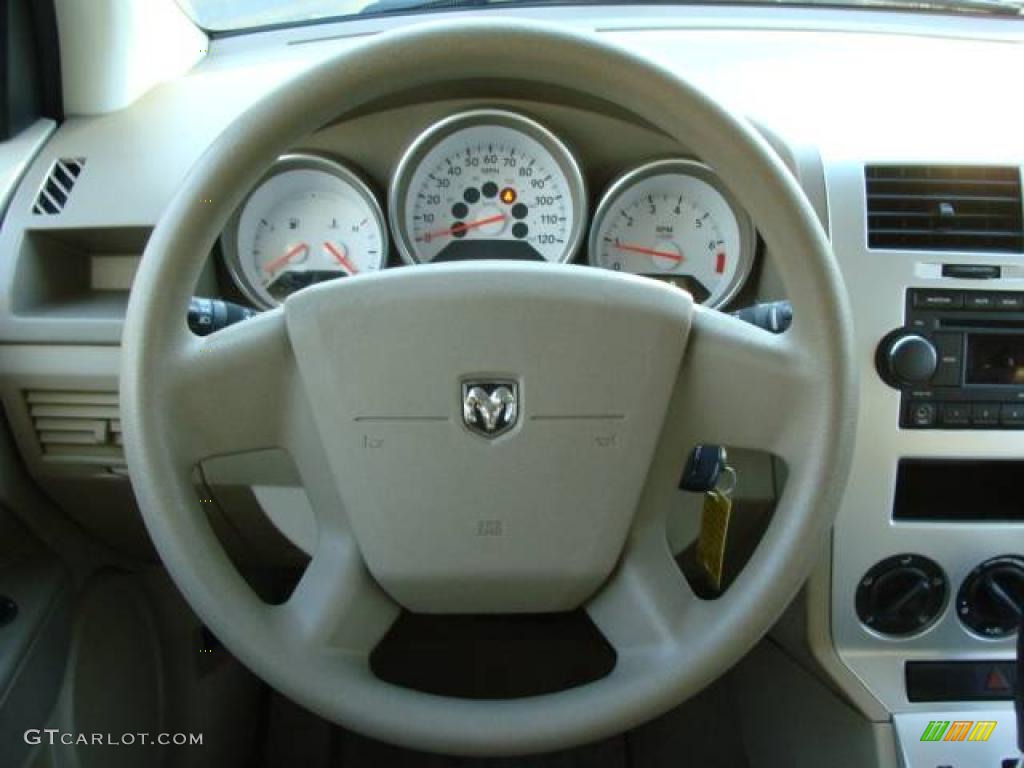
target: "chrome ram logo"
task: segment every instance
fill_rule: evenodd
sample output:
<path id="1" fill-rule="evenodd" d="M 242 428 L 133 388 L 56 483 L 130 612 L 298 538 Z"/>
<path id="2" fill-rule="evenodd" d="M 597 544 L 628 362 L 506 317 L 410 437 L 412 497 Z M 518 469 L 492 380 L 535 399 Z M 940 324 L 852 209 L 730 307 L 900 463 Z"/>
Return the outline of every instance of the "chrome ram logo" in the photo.
<path id="1" fill-rule="evenodd" d="M 463 421 L 470 430 L 486 437 L 495 437 L 511 429 L 517 422 L 519 411 L 518 384 L 510 380 L 475 380 L 462 382 Z"/>

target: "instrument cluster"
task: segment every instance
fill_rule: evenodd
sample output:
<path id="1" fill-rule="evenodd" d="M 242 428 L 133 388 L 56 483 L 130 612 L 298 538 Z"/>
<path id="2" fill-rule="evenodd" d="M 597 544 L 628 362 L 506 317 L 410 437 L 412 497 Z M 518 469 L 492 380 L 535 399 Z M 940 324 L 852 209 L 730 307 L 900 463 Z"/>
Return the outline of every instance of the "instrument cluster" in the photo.
<path id="1" fill-rule="evenodd" d="M 294 292 L 315 283 L 383 269 L 388 265 L 389 242 L 393 242 L 401 262 L 408 264 L 486 259 L 584 263 L 670 281 L 691 292 L 698 302 L 721 307 L 738 293 L 751 269 L 756 241 L 753 223 L 710 168 L 687 158 L 658 159 L 625 171 L 602 192 L 587 233 L 589 201 L 584 174 L 573 151 L 551 131 L 526 115 L 498 109 L 480 109 L 455 114 L 428 127 L 406 149 L 392 176 L 388 191 L 387 218 L 371 185 L 357 171 L 337 158 L 305 153 L 286 154 L 272 166 L 231 217 L 221 238 L 226 267 L 242 292 L 256 307 L 272 308 Z M 578 253 L 586 237 L 586 254 Z"/>

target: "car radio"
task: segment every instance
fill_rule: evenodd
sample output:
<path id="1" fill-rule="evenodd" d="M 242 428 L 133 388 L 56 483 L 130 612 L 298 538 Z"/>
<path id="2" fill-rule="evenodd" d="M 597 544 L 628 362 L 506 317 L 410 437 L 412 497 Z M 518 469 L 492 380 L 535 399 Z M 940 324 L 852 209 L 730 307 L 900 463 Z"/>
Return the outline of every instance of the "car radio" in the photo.
<path id="1" fill-rule="evenodd" d="M 916 429 L 1024 429 L 1024 292 L 1008 292 L 912 289 L 907 292 L 906 325 L 883 338 L 876 352 L 876 365 L 883 380 L 901 391 L 900 427 Z"/>

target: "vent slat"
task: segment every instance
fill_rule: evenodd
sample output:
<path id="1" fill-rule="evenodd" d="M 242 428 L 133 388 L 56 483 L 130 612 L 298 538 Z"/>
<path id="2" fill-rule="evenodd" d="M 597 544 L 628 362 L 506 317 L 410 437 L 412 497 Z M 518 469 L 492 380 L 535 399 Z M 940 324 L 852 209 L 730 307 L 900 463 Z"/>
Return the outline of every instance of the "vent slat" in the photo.
<path id="1" fill-rule="evenodd" d="M 55 169 L 72 179 L 77 178 L 84 164 L 84 159 L 63 159 L 55 161 Z"/>
<path id="2" fill-rule="evenodd" d="M 1015 239 L 1020 237 L 1019 233 L 1013 232 L 989 230 L 974 230 L 966 229 L 943 232 L 941 230 L 929 229 L 895 228 L 877 228 L 872 230 L 873 234 L 884 236 L 889 235 L 912 236 L 930 236 L 947 234 L 964 237 L 993 238 L 1000 238 Z"/>
<path id="3" fill-rule="evenodd" d="M 868 191 L 868 201 L 904 201 L 945 202 L 977 202 L 1001 204 L 1020 204 L 1020 196 L 974 195 L 960 194 L 953 192 L 947 194 L 933 193 L 929 194 L 893 193 L 873 193 Z"/>
<path id="4" fill-rule="evenodd" d="M 41 431 L 38 433 L 40 442 L 44 447 L 48 447 L 52 445 L 87 445 L 92 446 L 103 445 L 102 441 L 96 439 L 95 435 L 86 432 L 70 431 Z"/>
<path id="5" fill-rule="evenodd" d="M 40 418 L 35 420 L 35 426 L 40 432 L 47 431 L 70 431 L 88 433 L 95 436 L 96 441 L 102 441 L 105 437 L 108 429 L 109 421 L 102 419 L 73 419 L 51 418 Z"/>
<path id="6" fill-rule="evenodd" d="M 64 404 L 54 404 L 50 405 L 36 405 L 31 407 L 30 412 L 34 418 L 47 417 L 78 419 L 100 418 L 113 419 L 120 417 L 117 406 L 99 406 Z"/>
<path id="7" fill-rule="evenodd" d="M 60 445 L 47 445 L 43 452 L 43 458 L 47 460 L 58 461 L 64 464 L 114 466 L 123 466 L 125 462 L 122 449 L 118 446 Z"/>
<path id="8" fill-rule="evenodd" d="M 1024 210 L 1022 206 L 1020 169 L 1014 167 L 976 166 L 876 166 L 865 166 L 868 242 L 869 248 L 916 250 L 947 250 L 1015 252 L 1024 251 Z"/>
<path id="9" fill-rule="evenodd" d="M 903 221 L 908 222 L 912 225 L 931 222 L 935 217 L 934 213 L 923 211 L 878 211 L 870 214 L 872 232 L 885 227 L 890 223 L 894 221 L 898 222 Z M 959 213 L 957 217 L 958 223 L 962 222 L 966 224 L 980 223 L 987 227 L 998 229 L 1006 225 L 998 216 L 994 216 L 990 213 Z M 1011 227 L 1004 230 L 1010 232 L 1014 231 Z"/>
<path id="10" fill-rule="evenodd" d="M 88 404 L 117 406 L 119 401 L 117 393 L 101 392 L 69 391 L 50 390 L 35 390 L 26 392 L 26 401 L 31 404 Z"/>
<path id="11" fill-rule="evenodd" d="M 65 198 L 54 194 L 49 183 L 40 192 L 41 202 L 45 203 L 44 207 L 49 211 L 54 211 L 58 212 L 62 209 Z"/>
<path id="12" fill-rule="evenodd" d="M 74 183 L 76 176 L 72 176 L 67 170 L 66 167 L 58 163 L 50 177 L 52 181 L 58 184 L 67 191 L 69 192 Z"/>
<path id="13" fill-rule="evenodd" d="M 60 213 L 66 206 L 75 183 L 82 171 L 85 163 L 85 158 L 62 158 L 55 161 L 41 187 L 33 204 L 32 211 L 33 215 L 55 215 Z"/>
<path id="14" fill-rule="evenodd" d="M 989 179 L 977 178 L 969 179 L 947 178 L 901 177 L 868 177 L 869 182 L 874 186 L 901 185 L 911 186 L 918 185 L 925 188 L 933 187 L 974 186 L 989 188 L 1012 188 L 1018 183 L 1013 179 Z"/>
<path id="15" fill-rule="evenodd" d="M 47 189 L 54 188 L 58 189 L 65 200 L 69 194 L 73 181 L 70 183 L 59 178 L 59 174 L 55 171 L 54 175 L 49 180 L 46 186 Z"/>
<path id="16" fill-rule="evenodd" d="M 948 165 L 891 165 L 877 164 L 866 166 L 866 177 L 871 178 L 891 178 L 895 177 L 955 179 L 960 178 L 1003 179 L 1013 179 L 1017 177 L 1017 169 L 1012 166 L 970 166 Z"/>

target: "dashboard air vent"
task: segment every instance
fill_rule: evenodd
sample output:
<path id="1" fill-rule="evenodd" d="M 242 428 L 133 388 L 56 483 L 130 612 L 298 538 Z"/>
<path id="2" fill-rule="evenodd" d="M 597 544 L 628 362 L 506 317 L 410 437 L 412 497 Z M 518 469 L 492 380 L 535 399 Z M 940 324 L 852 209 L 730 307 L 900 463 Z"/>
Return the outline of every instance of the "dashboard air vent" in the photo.
<path id="1" fill-rule="evenodd" d="M 25 392 L 26 402 L 44 460 L 68 463 L 119 466 L 124 464 L 117 393 L 112 392 L 30 390 Z"/>
<path id="2" fill-rule="evenodd" d="M 974 166 L 870 165 L 865 168 L 868 246 L 875 249 L 976 251 L 981 252 L 1024 252 L 1024 213 L 1021 195 L 1021 171 L 1016 167 Z"/>
<path id="3" fill-rule="evenodd" d="M 61 158 L 55 162 L 39 192 L 33 206 L 33 214 L 40 215 L 54 215 L 60 213 L 68 201 L 71 191 L 85 164 L 85 158 Z"/>

